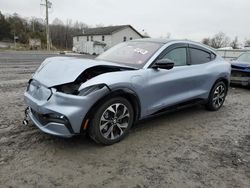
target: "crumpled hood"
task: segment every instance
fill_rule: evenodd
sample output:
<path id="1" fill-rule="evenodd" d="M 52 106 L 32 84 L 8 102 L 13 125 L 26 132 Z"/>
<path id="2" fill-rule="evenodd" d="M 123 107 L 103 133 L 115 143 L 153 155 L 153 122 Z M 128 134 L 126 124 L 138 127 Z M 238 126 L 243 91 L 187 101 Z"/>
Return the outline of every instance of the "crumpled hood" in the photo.
<path id="1" fill-rule="evenodd" d="M 231 63 L 232 71 L 236 70 L 238 71 L 245 72 L 249 72 L 250 74 L 250 63 L 246 62 L 236 61 L 232 61 Z"/>
<path id="2" fill-rule="evenodd" d="M 248 62 L 236 61 L 232 61 L 231 63 L 232 67 L 248 68 L 250 67 L 250 63 Z"/>
<path id="3" fill-rule="evenodd" d="M 104 61 L 88 59 L 83 59 L 68 57 L 54 57 L 52 58 L 47 58 L 41 65 L 38 69 L 33 76 L 33 80 L 34 79 L 38 81 L 42 84 L 48 87 L 50 87 L 64 84 L 74 82 L 81 74 L 83 72 L 87 69 L 91 67 L 102 65 L 106 65 L 119 67 L 123 67 L 122 65 L 108 62 Z"/>

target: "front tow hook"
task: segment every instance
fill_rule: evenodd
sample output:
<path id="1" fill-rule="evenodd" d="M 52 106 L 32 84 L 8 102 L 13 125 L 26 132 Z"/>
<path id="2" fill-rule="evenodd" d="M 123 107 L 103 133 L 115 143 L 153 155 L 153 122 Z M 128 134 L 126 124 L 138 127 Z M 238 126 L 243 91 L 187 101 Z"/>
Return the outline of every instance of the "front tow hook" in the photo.
<path id="1" fill-rule="evenodd" d="M 30 110 L 30 109 L 31 108 L 27 107 L 24 112 L 25 114 L 25 115 L 24 119 L 22 123 L 25 127 L 26 126 L 29 124 L 29 118 L 28 114 Z"/>

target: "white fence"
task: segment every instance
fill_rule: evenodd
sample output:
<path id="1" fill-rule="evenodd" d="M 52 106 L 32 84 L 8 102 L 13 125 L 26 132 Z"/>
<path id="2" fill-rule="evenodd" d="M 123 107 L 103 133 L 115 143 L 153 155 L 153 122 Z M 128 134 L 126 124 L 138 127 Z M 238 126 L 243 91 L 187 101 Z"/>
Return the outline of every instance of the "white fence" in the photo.
<path id="1" fill-rule="evenodd" d="M 248 49 L 242 49 L 226 50 L 219 50 L 221 49 L 217 50 L 218 54 L 220 54 L 223 58 L 227 60 L 231 60 L 236 58 L 240 56 L 242 53 L 246 52 L 250 52 L 250 50 Z"/>

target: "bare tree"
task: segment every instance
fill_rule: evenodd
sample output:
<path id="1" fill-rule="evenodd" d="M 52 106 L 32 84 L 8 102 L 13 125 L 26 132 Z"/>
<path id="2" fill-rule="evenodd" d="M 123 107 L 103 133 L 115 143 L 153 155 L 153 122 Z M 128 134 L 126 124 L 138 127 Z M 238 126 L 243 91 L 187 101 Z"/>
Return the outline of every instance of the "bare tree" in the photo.
<path id="1" fill-rule="evenodd" d="M 221 32 L 217 34 L 216 33 L 212 39 L 211 37 L 211 46 L 214 48 L 220 48 L 228 46 L 230 43 L 230 38 L 228 36 L 227 37 L 225 33 Z"/>
<path id="2" fill-rule="evenodd" d="M 33 17 L 30 19 L 25 19 L 21 17 L 17 14 L 9 15 L 3 15 L 0 11 L 0 40 L 13 41 L 14 35 L 18 37 L 18 42 L 25 44 L 27 44 L 29 38 L 37 38 L 41 39 L 42 45 L 46 44 L 46 34 L 44 24 L 44 20 L 37 18 Z M 88 25 L 82 22 L 78 22 L 73 23 L 72 20 L 67 20 L 66 23 L 57 18 L 50 24 L 50 35 L 53 46 L 57 48 L 64 49 L 71 49 L 73 44 L 73 36 L 75 36 L 82 33 L 83 29 L 88 28 Z"/>
<path id="3" fill-rule="evenodd" d="M 209 38 L 204 38 L 203 40 L 202 38 L 202 43 L 206 45 L 211 46 L 211 39 Z"/>
<path id="4" fill-rule="evenodd" d="M 50 25 L 51 38 L 53 46 L 54 46 L 61 49 L 71 49 L 73 45 L 73 36 L 80 34 L 82 34 L 83 29 L 88 27 L 87 24 L 81 22 L 79 23 L 78 21 L 74 23 L 70 20 L 68 19 L 65 24 L 60 19 L 56 18 L 52 23 L 51 27 Z"/>
<path id="5" fill-rule="evenodd" d="M 55 18 L 52 23 L 52 25 L 63 25 L 64 24 L 63 21 L 58 18 Z"/>
<path id="6" fill-rule="evenodd" d="M 246 39 L 245 43 L 244 44 L 244 45 L 249 47 L 250 45 L 250 39 Z"/>
<path id="7" fill-rule="evenodd" d="M 203 39 L 202 40 L 201 42 L 206 45 L 210 46 L 214 48 L 220 48 L 228 46 L 232 44 L 231 42 L 230 44 L 230 39 L 225 33 L 221 32 L 216 34 L 211 38 L 207 37 Z M 238 38 L 235 38 L 234 42 L 238 44 Z"/>
<path id="8" fill-rule="evenodd" d="M 230 46 L 234 49 L 239 49 L 239 43 L 237 35 L 232 42 L 231 41 Z"/>

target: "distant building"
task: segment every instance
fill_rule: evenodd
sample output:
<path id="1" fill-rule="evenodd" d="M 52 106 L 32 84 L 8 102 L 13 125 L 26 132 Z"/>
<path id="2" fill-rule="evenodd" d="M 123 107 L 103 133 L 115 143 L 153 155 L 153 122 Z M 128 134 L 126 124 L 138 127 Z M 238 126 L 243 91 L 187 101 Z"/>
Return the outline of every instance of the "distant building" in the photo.
<path id="1" fill-rule="evenodd" d="M 96 54 L 100 54 L 106 50 L 107 49 L 119 43 L 135 39 L 142 38 L 144 37 L 136 30 L 131 26 L 129 25 L 122 25 L 120 26 L 113 26 L 105 27 L 91 28 L 85 29 L 83 33 L 74 37 L 73 38 L 73 51 L 80 53 Z"/>

